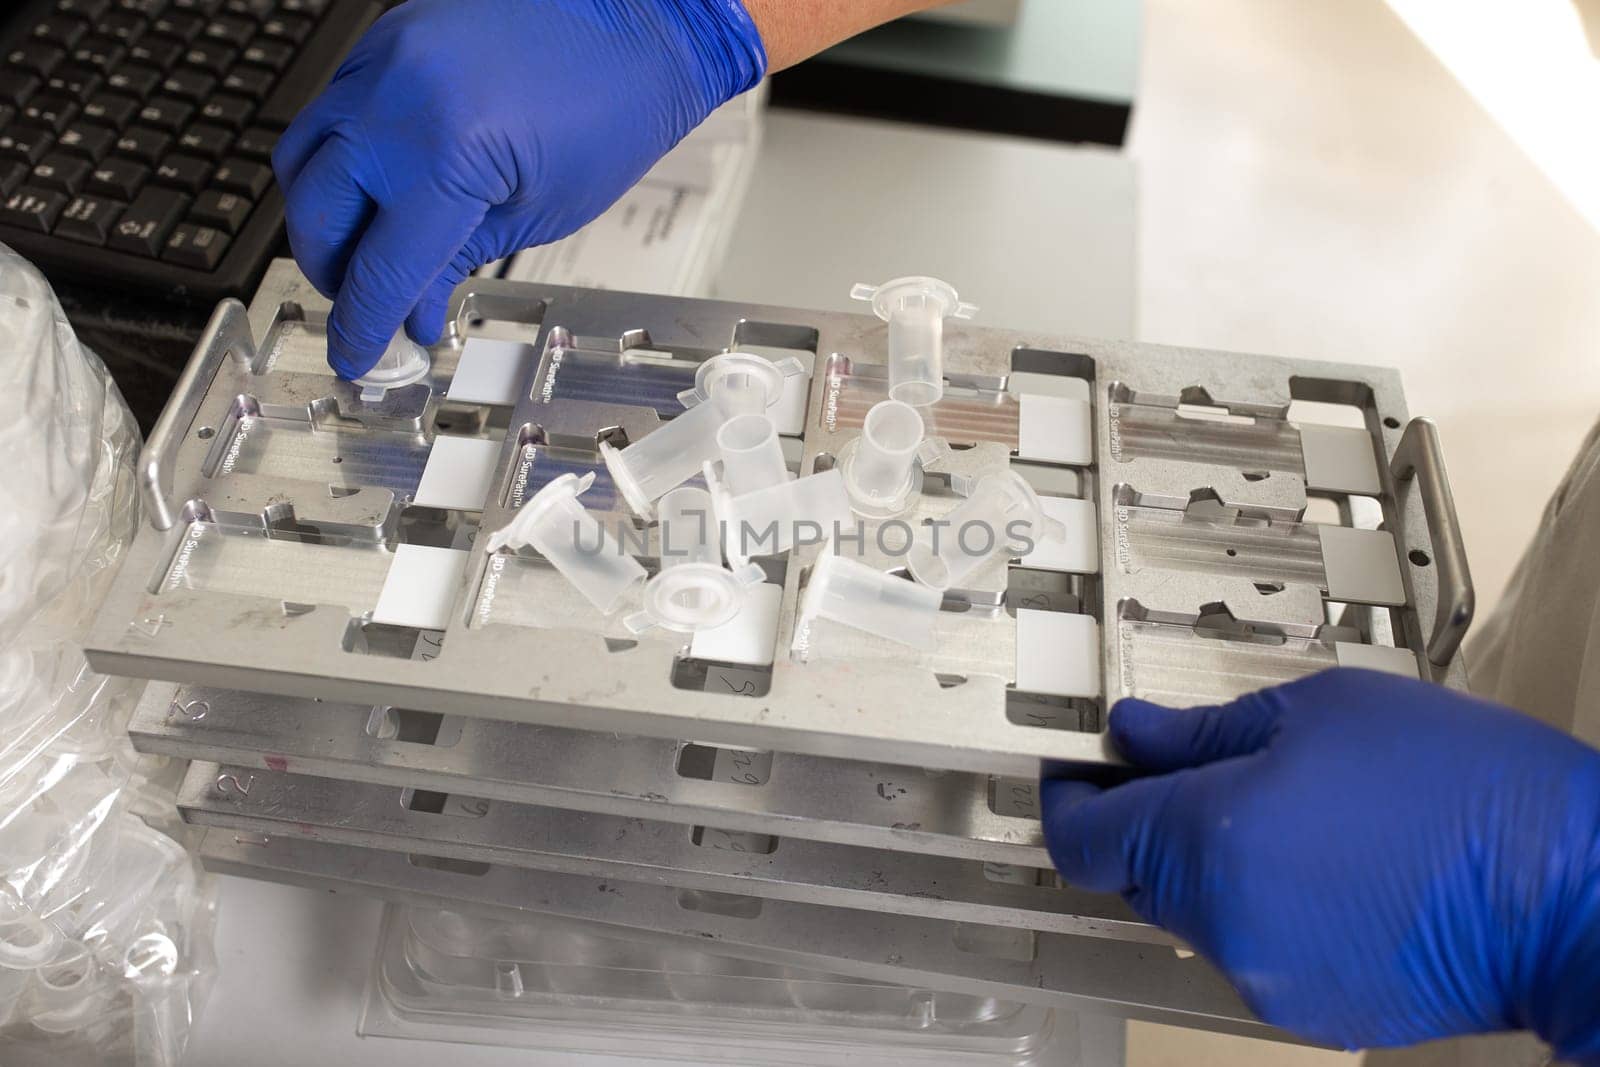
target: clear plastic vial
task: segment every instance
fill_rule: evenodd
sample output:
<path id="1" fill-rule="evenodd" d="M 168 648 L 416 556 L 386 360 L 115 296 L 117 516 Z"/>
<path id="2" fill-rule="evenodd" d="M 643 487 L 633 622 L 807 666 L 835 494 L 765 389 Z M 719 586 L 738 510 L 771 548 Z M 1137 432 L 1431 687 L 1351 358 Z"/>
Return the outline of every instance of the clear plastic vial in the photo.
<path id="1" fill-rule="evenodd" d="M 943 597 L 940 592 L 842 556 L 826 554 L 818 558 L 803 597 L 796 639 L 808 640 L 812 620 L 823 618 L 919 649 L 934 647 L 934 627 Z"/>
<path id="2" fill-rule="evenodd" d="M 924 437 L 924 421 L 914 407 L 900 401 L 890 400 L 879 403 L 870 409 L 864 421 L 861 435 L 842 451 L 839 462 L 853 510 L 866 517 L 888 517 L 902 512 L 920 488 L 921 468 L 916 464 L 930 465 L 950 451 L 942 440 Z"/>
<path id="3" fill-rule="evenodd" d="M 486 550 L 490 553 L 531 545 L 563 575 L 596 609 L 606 615 L 617 609 L 631 589 L 646 578 L 647 572 L 634 558 L 622 552 L 620 546 L 577 498 L 594 483 L 595 473 L 582 475 L 566 474 L 557 477 L 521 506 L 511 523 L 487 539 Z"/>
<path id="4" fill-rule="evenodd" d="M 1022 555 L 1023 539 L 1037 541 L 1065 536 L 1064 524 L 1047 516 L 1033 488 L 1013 470 L 984 476 L 977 484 L 968 498 L 936 525 L 923 525 L 907 550 L 906 563 L 913 578 L 934 590 L 944 590 L 959 584 L 984 563 L 999 554 Z"/>
<path id="5" fill-rule="evenodd" d="M 944 386 L 942 351 L 944 319 L 948 318 L 969 319 L 978 311 L 977 306 L 961 302 L 955 289 L 946 282 L 927 277 L 904 277 L 876 286 L 858 284 L 852 289 L 851 298 L 870 302 L 875 313 L 888 324 L 889 397 L 917 407 L 931 405 L 942 398 Z"/>
<path id="6" fill-rule="evenodd" d="M 723 566 L 720 531 L 710 492 L 698 488 L 682 487 L 669 491 L 659 502 L 658 536 L 660 569 L 644 588 L 643 610 L 624 619 L 625 625 L 636 634 L 659 628 L 691 634 L 717 627 L 731 621 L 743 605 L 748 587 L 764 579 L 762 568 L 752 565 L 735 573 Z"/>
<path id="7" fill-rule="evenodd" d="M 366 403 L 374 403 L 382 400 L 390 390 L 412 385 L 427 378 L 431 371 L 431 358 L 427 349 L 412 341 L 402 332 L 394 337 L 377 363 L 353 383 L 361 388 L 360 399 Z"/>
<path id="8" fill-rule="evenodd" d="M 717 443 L 722 462 L 723 477 L 730 491 L 737 496 L 789 481 L 789 473 L 775 423 L 767 414 L 740 414 L 726 422 L 718 432 Z"/>

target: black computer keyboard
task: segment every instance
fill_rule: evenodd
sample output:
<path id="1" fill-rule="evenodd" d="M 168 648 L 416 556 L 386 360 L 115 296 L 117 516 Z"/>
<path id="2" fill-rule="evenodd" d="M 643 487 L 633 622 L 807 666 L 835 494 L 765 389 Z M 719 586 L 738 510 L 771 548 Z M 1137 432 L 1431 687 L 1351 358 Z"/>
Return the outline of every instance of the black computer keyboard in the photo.
<path id="1" fill-rule="evenodd" d="M 0 23 L 0 239 L 39 266 L 52 281 L 87 282 L 107 289 L 209 303 L 230 295 L 247 297 L 282 239 L 283 204 L 274 184 L 269 159 L 278 135 L 333 74 L 345 53 L 383 8 L 376 0 L 36 0 Z"/>

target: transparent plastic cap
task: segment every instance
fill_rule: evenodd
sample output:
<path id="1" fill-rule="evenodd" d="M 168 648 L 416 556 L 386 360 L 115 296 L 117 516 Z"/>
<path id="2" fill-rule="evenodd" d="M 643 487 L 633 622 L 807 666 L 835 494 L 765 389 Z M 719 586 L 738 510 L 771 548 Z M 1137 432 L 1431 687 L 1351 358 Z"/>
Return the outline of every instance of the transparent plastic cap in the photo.
<path id="1" fill-rule="evenodd" d="M 485 550 L 491 554 L 506 548 L 514 550 L 529 544 L 545 558 L 602 614 L 611 614 L 634 586 L 646 579 L 646 571 L 635 559 L 622 552 L 619 545 L 577 498 L 594 483 L 595 473 L 582 475 L 564 474 L 549 483 L 521 507 L 511 522 L 488 539 Z"/>
<path id="2" fill-rule="evenodd" d="M 824 544 L 839 530 L 854 526 L 854 521 L 842 476 L 836 469 L 789 481 L 735 497 L 726 483 L 717 479 L 709 463 L 704 470 L 723 530 L 728 558 L 737 566 L 747 565 L 754 557 L 784 553 L 801 543 Z"/>
<path id="3" fill-rule="evenodd" d="M 933 648 L 935 624 L 943 597 L 940 592 L 848 558 L 830 554 L 821 556 L 813 570 L 803 598 L 797 637 L 809 638 L 809 627 L 813 619 L 823 618 L 922 650 Z"/>
<path id="4" fill-rule="evenodd" d="M 781 401 L 784 380 L 804 368 L 792 357 L 778 364 L 758 356 L 734 353 L 711 358 L 697 368 L 695 387 L 678 395 L 687 410 L 621 450 L 604 441 L 599 449 L 616 486 L 632 510 L 643 518 L 654 518 L 654 501 L 699 473 L 706 462 L 718 458 L 718 433 L 726 422 L 741 414 L 761 414 Z"/>
<path id="5" fill-rule="evenodd" d="M 975 305 L 961 302 L 955 289 L 946 282 L 926 277 L 904 277 L 876 286 L 858 284 L 852 289 L 851 298 L 870 302 L 875 313 L 888 324 L 888 346 L 890 398 L 918 407 L 934 404 L 942 397 L 944 385 L 942 354 L 944 320 L 948 318 L 969 319 L 978 311 Z"/>
<path id="6" fill-rule="evenodd" d="M 924 421 L 913 406 L 899 401 L 890 400 L 879 403 L 869 410 L 860 436 L 842 451 L 839 465 L 853 509 L 866 517 L 888 517 L 902 512 L 920 488 L 921 474 L 917 461 L 928 467 L 950 451 L 943 440 L 924 437 Z"/>
<path id="7" fill-rule="evenodd" d="M 693 408 L 715 398 L 729 415 L 765 412 L 781 401 L 785 380 L 804 373 L 803 364 L 793 356 L 776 361 L 748 353 L 728 353 L 703 361 L 696 370 L 695 386 L 678 394 L 679 401 L 687 408 Z"/>
<path id="8" fill-rule="evenodd" d="M 361 388 L 360 398 L 363 402 L 372 403 L 382 400 L 390 390 L 412 385 L 427 378 L 431 371 L 431 359 L 427 349 L 413 342 L 402 332 L 393 338 L 377 364 L 353 383 Z"/>
<path id="9" fill-rule="evenodd" d="M 789 473 L 775 423 L 766 413 L 738 415 L 726 422 L 718 432 L 717 442 L 722 464 L 723 477 L 732 493 L 739 496 L 788 481 Z"/>
<path id="10" fill-rule="evenodd" d="M 988 475 L 978 481 L 970 496 L 939 523 L 920 527 L 906 554 L 907 566 L 914 579 L 933 589 L 942 590 L 958 585 L 982 564 L 999 554 L 1014 555 L 1023 554 L 1025 540 L 1036 541 L 1065 536 L 1065 525 L 1047 516 L 1034 489 L 1014 470 Z"/>
<path id="11" fill-rule="evenodd" d="M 711 492 L 684 486 L 669 492 L 659 501 L 660 572 L 645 586 L 643 610 L 623 620 L 632 632 L 641 633 L 658 628 L 691 634 L 729 623 L 743 605 L 748 587 L 764 579 L 761 568 L 752 564 L 735 573 L 722 566 L 721 538 Z"/>

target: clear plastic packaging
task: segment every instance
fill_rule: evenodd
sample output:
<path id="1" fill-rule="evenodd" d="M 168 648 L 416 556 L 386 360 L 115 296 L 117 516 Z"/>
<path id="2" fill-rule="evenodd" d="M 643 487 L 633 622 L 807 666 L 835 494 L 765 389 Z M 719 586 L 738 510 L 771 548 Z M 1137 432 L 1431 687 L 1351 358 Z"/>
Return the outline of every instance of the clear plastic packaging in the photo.
<path id="1" fill-rule="evenodd" d="M 624 620 L 631 632 L 641 633 L 660 628 L 688 634 L 713 629 L 730 621 L 743 606 L 748 588 L 765 578 L 760 566 L 750 565 L 735 573 L 722 565 L 721 539 L 710 492 L 698 488 L 681 487 L 668 492 L 659 502 L 659 573 L 644 587 L 644 610 Z"/>
<path id="2" fill-rule="evenodd" d="M 923 419 L 913 406 L 900 401 L 889 400 L 873 405 L 864 420 L 861 435 L 841 452 L 839 466 L 854 510 L 865 517 L 884 518 L 902 513 L 920 488 L 923 466 L 929 466 L 949 452 L 949 446 L 939 438 L 926 438 Z"/>
<path id="3" fill-rule="evenodd" d="M 560 475 L 523 504 L 509 524 L 488 538 L 485 550 L 492 554 L 506 548 L 514 550 L 530 544 L 548 561 L 603 615 L 616 611 L 632 588 L 646 578 L 647 573 L 634 557 L 626 555 L 578 499 L 596 480 L 592 471 L 580 477 L 571 473 Z"/>
<path id="4" fill-rule="evenodd" d="M 809 629 L 814 619 L 823 618 L 926 651 L 934 645 L 934 626 L 943 599 L 940 592 L 843 556 L 825 554 L 817 560 L 804 594 L 796 637 L 797 643 L 809 640 Z"/>
<path id="5" fill-rule="evenodd" d="M 214 921 L 210 883 L 178 842 L 170 769 L 163 760 L 138 756 L 126 740 L 127 722 L 144 684 L 90 672 L 78 646 L 140 520 L 132 470 L 139 442 L 131 417 L 101 363 L 79 344 L 43 278 L 14 252 L 0 248 L 0 446 L 7 460 L 0 482 L 0 1064 L 122 1062 L 175 1066 L 214 972 L 210 943 Z"/>
<path id="6" fill-rule="evenodd" d="M 1066 536 L 1064 524 L 1047 516 L 1035 491 L 1018 473 L 1009 471 L 981 478 L 967 499 L 938 523 L 921 526 L 907 551 L 906 561 L 911 575 L 921 583 L 939 591 L 958 585 L 984 562 L 1003 552 L 1013 555 L 1026 554 L 1027 543 Z"/>
<path id="7" fill-rule="evenodd" d="M 360 1031 L 365 1035 L 476 1041 L 558 1052 L 663 1059 L 696 1063 L 733 1063 L 764 1067 L 853 1067 L 857 1064 L 981 1066 L 1044 1064 L 1072 1067 L 1082 1062 L 1076 1019 L 1067 1013 L 979 996 L 909 987 L 722 955 L 691 946 L 630 939 L 623 930 L 607 935 L 558 918 L 539 917 L 513 922 L 446 911 L 389 905 L 386 911 Z"/>
<path id="8" fill-rule="evenodd" d="M 402 332 L 394 337 L 378 362 L 363 376 L 355 380 L 354 384 L 361 387 L 360 398 L 363 402 L 372 403 L 382 400 L 390 390 L 412 385 L 427 378 L 431 371 L 431 359 L 427 349 L 412 341 Z"/>
<path id="9" fill-rule="evenodd" d="M 943 325 L 946 318 L 970 319 L 977 311 L 978 307 L 960 301 L 955 289 L 946 282 L 926 277 L 904 277 L 876 286 L 858 284 L 852 289 L 851 298 L 870 302 L 875 313 L 888 324 L 889 393 L 891 398 L 918 407 L 931 405 L 942 398 L 944 387 L 943 364 Z"/>

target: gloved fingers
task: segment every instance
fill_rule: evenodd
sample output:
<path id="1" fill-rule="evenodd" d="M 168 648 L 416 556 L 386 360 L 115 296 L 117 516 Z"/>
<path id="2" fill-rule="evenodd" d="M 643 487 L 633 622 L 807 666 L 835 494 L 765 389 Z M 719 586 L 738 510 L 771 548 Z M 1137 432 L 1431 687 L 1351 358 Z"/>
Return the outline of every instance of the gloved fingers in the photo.
<path id="1" fill-rule="evenodd" d="M 443 331 L 450 299 L 456 287 L 476 270 L 509 252 L 500 248 L 500 237 L 496 216 L 505 209 L 497 205 L 489 211 L 485 221 L 473 234 L 447 267 L 430 284 L 406 321 L 406 329 L 409 336 L 420 344 L 431 345 L 437 342 Z"/>
<path id="2" fill-rule="evenodd" d="M 298 114 L 278 140 L 272 154 L 272 164 L 280 189 L 291 190 L 307 166 L 329 138 L 340 120 L 359 110 L 351 106 L 350 95 L 354 89 L 353 83 L 336 81 Z"/>
<path id="3" fill-rule="evenodd" d="M 1175 709 L 1131 698 L 1123 699 L 1113 709 L 1110 719 L 1110 734 L 1117 747 L 1130 762 L 1145 770 L 1164 772 L 1203 765 L 1220 760 L 1247 755 L 1265 746 L 1278 726 L 1282 706 L 1268 691 L 1245 696 L 1227 705 Z"/>
<path id="4" fill-rule="evenodd" d="M 340 289 L 350 259 L 377 206 L 357 178 L 359 162 L 357 149 L 343 136 L 336 135 L 326 140 L 286 192 L 285 207 L 287 230 L 293 252 L 304 274 L 323 295 L 333 297 Z"/>
<path id="5" fill-rule="evenodd" d="M 436 194 L 380 207 L 362 235 L 340 285 L 329 322 L 329 362 L 340 375 L 355 379 L 372 367 L 428 290 L 483 221 L 486 204 Z"/>
<path id="6" fill-rule="evenodd" d="M 1041 781 L 1041 807 L 1047 845 L 1056 868 L 1069 884 L 1089 891 L 1123 893 L 1143 887 L 1145 865 L 1155 858 L 1162 845 L 1161 817 L 1176 782 L 1170 777 L 1155 777 L 1136 780 L 1104 791 L 1084 782 L 1062 779 Z"/>

